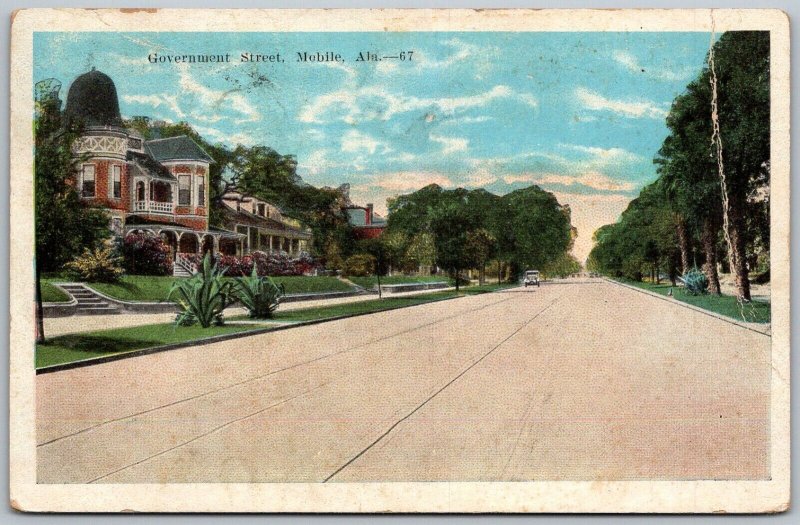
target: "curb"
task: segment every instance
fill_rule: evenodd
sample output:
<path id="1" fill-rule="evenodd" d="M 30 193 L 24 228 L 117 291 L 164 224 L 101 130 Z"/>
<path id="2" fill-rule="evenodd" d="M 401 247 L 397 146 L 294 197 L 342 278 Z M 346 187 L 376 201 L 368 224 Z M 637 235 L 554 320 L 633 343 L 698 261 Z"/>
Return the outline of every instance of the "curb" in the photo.
<path id="1" fill-rule="evenodd" d="M 690 309 L 709 316 L 749 330 L 754 332 L 771 338 L 771 329 L 764 331 L 759 330 L 750 325 L 732 318 L 718 314 L 678 300 L 647 290 L 618 281 L 609 278 L 603 277 L 605 281 L 669 302 L 671 304 Z M 771 328 L 771 323 L 764 323 L 769 325 Z"/>
<path id="2" fill-rule="evenodd" d="M 91 358 L 62 364 L 48 366 L 35 369 L 36 375 L 40 375 L 90 366 L 136 357 L 194 346 L 202 346 L 219 342 L 256 335 L 269 332 L 275 332 L 299 327 L 319 324 L 367 315 L 414 307 L 439 302 L 467 297 L 465 294 L 453 297 L 442 298 L 415 305 L 398 306 L 370 312 L 363 312 L 348 314 L 327 318 L 295 322 L 291 324 L 260 328 L 188 341 L 163 345 L 95 358 Z"/>

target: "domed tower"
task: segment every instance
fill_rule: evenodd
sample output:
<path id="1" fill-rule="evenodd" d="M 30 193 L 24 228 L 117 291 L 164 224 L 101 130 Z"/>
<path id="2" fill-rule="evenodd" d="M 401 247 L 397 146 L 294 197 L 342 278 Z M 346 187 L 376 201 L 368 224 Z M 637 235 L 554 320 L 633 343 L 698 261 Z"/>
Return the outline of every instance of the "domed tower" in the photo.
<path id="1" fill-rule="evenodd" d="M 111 78 L 105 74 L 93 68 L 90 72 L 81 75 L 75 79 L 69 89 L 65 111 L 65 117 L 68 123 L 76 123 L 83 124 L 87 129 L 96 127 L 113 128 L 124 128 L 123 122 L 120 113 L 116 87 Z"/>
<path id="2" fill-rule="evenodd" d="M 67 124 L 81 126 L 81 136 L 73 143 L 73 151 L 81 160 L 76 178 L 77 189 L 83 199 L 106 208 L 112 217 L 112 229 L 119 230 L 124 222 L 124 213 L 130 200 L 128 158 L 132 152 L 142 152 L 143 145 L 141 138 L 133 136 L 127 131 L 120 113 L 117 91 L 113 79 L 101 72 L 94 69 L 75 78 L 69 88 L 64 116 Z"/>

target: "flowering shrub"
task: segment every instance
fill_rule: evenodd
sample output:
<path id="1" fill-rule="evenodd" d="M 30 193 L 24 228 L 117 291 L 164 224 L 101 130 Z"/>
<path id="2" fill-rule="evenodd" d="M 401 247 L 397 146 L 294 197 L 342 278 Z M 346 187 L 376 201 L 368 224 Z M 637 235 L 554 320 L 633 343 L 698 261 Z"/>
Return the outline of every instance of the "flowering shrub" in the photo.
<path id="1" fill-rule="evenodd" d="M 113 246 L 108 246 L 97 248 L 93 250 L 85 249 L 83 253 L 72 261 L 66 264 L 67 270 L 71 272 L 77 280 L 89 282 L 115 282 L 121 277 L 124 272 L 120 265 L 120 257 L 116 254 Z"/>
<path id="2" fill-rule="evenodd" d="M 255 268 L 257 276 L 298 276 L 312 273 L 318 265 L 309 254 L 303 254 L 294 260 L 285 253 L 266 253 L 262 251 L 256 251 L 248 255 L 238 256 L 216 254 L 213 263 L 224 270 L 224 275 L 234 277 L 249 277 Z M 202 263 L 202 256 L 195 254 L 189 254 L 182 257 L 196 268 L 200 267 Z"/>
<path id="3" fill-rule="evenodd" d="M 170 256 L 170 247 L 159 237 L 142 233 L 135 233 L 125 237 L 122 247 L 123 259 L 123 264 L 127 273 L 137 275 L 171 275 L 173 271 L 173 262 Z"/>

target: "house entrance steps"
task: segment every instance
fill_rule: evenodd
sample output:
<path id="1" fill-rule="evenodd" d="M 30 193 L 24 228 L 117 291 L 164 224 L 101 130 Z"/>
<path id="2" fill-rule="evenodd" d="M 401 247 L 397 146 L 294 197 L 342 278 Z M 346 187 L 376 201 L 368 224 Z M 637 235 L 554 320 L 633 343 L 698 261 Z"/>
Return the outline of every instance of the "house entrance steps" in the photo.
<path id="1" fill-rule="evenodd" d="M 75 315 L 99 315 L 120 314 L 120 309 L 116 306 L 81 283 L 67 283 L 56 285 L 76 299 L 77 303 Z"/>

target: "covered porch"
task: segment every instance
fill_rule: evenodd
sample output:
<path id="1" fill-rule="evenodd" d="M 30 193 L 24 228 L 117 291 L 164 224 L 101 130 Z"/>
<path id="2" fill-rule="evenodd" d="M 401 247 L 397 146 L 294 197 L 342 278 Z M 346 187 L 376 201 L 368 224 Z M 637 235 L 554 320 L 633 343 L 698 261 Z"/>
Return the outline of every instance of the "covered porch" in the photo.
<path id="1" fill-rule="evenodd" d="M 225 230 L 211 229 L 204 231 L 200 231 L 180 226 L 171 225 L 167 226 L 154 224 L 147 225 L 131 225 L 125 227 L 125 236 L 135 233 L 143 233 L 161 238 L 170 249 L 170 255 L 173 261 L 177 260 L 180 255 L 202 255 L 208 254 L 237 255 L 243 253 L 244 248 L 245 236 Z"/>

